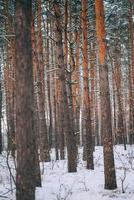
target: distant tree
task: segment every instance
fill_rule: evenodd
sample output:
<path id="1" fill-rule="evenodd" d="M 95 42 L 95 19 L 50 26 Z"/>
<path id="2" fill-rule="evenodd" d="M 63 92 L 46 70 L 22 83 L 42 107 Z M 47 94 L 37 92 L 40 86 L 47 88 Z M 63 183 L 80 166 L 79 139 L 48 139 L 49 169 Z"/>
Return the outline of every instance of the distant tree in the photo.
<path id="1" fill-rule="evenodd" d="M 4 80 L 5 88 L 6 104 L 6 108 L 7 126 L 8 131 L 7 129 L 8 150 L 11 151 L 13 157 L 14 155 L 15 157 L 15 46 L 15 38 L 13 37 L 11 37 L 7 40 L 9 41 L 5 43 L 6 55 L 6 60 L 4 68 Z M 5 31 L 7 35 L 12 34 L 14 34 L 13 25 L 13 17 L 9 11 L 9 5 L 7 0 L 6 0 L 4 6 L 4 11 L 3 11 L 6 17 L 5 22 Z"/>
<path id="2" fill-rule="evenodd" d="M 44 71 L 44 59 L 43 46 L 42 29 L 42 24 L 41 26 L 42 20 L 42 7 L 41 0 L 38 0 L 37 13 L 37 49 L 38 67 L 37 71 L 38 77 L 38 94 L 39 112 L 39 132 L 40 150 L 40 157 L 41 161 L 50 161 L 49 145 L 48 138 L 47 123 L 46 125 L 45 104 L 46 99 L 45 96 L 45 88 Z"/>
<path id="3" fill-rule="evenodd" d="M 88 52 L 87 45 L 88 43 L 87 38 L 88 40 L 87 31 L 88 26 L 87 17 L 87 2 L 88 4 L 87 0 L 83 0 L 81 1 L 82 5 L 82 42 L 82 52 L 83 56 L 82 58 L 83 76 L 83 105 L 84 109 L 83 118 L 85 119 L 83 119 L 85 127 L 85 146 L 87 164 L 87 168 L 90 169 L 94 169 L 93 158 L 93 152 L 92 135 L 91 118 L 91 109 L 89 93 L 89 76 L 88 59 Z"/>
<path id="4" fill-rule="evenodd" d="M 120 49 L 121 48 L 116 48 L 116 44 L 119 47 L 120 45 L 120 43 L 118 43 L 118 39 L 114 40 L 116 41 L 115 48 L 113 48 L 114 50 L 114 52 L 112 56 L 113 57 L 114 67 L 113 71 L 114 75 L 113 75 L 114 77 L 116 93 L 116 97 L 118 109 L 118 115 L 117 113 L 118 118 L 117 122 L 116 137 L 117 142 L 116 140 L 116 142 L 120 144 L 124 144 L 124 148 L 126 149 L 126 136 L 125 131 L 124 114 L 123 102 L 122 91 L 122 83 L 121 79 L 122 81 L 121 72 L 121 62 Z"/>
<path id="5" fill-rule="evenodd" d="M 66 83 L 66 78 L 65 74 L 66 66 L 64 62 L 63 42 L 62 26 L 61 15 L 61 11 L 59 1 L 55 0 L 54 0 L 53 7 L 54 12 L 55 16 L 56 32 L 56 37 L 57 55 L 57 60 L 58 72 L 58 76 L 61 86 L 61 99 L 60 106 L 62 106 L 62 113 L 64 113 L 64 128 L 66 136 L 67 151 L 68 159 L 68 171 L 71 172 L 76 172 L 77 170 L 77 155 L 76 142 L 74 132 L 74 128 L 72 119 L 70 113 L 68 101 Z"/>
<path id="6" fill-rule="evenodd" d="M 134 99 L 133 101 L 134 97 L 133 91 L 134 89 L 134 25 L 133 18 L 134 8 L 133 1 L 129 0 L 129 9 L 128 22 L 129 38 L 129 50 L 130 48 L 129 55 L 129 140 L 130 144 L 134 144 Z"/>
<path id="7" fill-rule="evenodd" d="M 35 145 L 36 157 L 36 161 L 35 165 L 36 171 L 36 186 L 41 186 L 41 177 L 39 163 L 39 155 L 38 151 L 39 147 L 39 118 L 38 101 L 37 84 L 37 67 L 38 63 L 37 58 L 37 54 L 35 46 L 36 46 L 35 43 L 35 32 L 34 23 L 34 19 L 32 19 L 31 29 L 32 47 L 32 56 L 33 72 L 33 79 L 34 83 L 33 81 L 34 87 L 34 126 L 36 141 L 35 140 L 36 147 Z"/>

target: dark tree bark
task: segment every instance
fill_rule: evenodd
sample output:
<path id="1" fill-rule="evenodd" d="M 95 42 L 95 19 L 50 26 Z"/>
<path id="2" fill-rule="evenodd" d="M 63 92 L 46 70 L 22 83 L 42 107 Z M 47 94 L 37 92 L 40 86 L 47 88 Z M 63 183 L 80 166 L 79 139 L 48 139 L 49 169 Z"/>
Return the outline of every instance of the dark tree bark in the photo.
<path id="1" fill-rule="evenodd" d="M 15 46 L 16 54 L 16 108 L 16 129 L 17 155 L 16 190 L 16 200 L 34 200 L 35 198 L 35 143 L 34 120 L 34 104 L 33 81 L 33 77 L 32 54 L 31 32 L 32 12 L 32 0 L 22 0 L 16 1 L 15 14 L 15 28 L 16 42 Z"/>
<path id="2" fill-rule="evenodd" d="M 94 169 L 93 156 L 93 152 L 92 135 L 91 118 L 91 107 L 90 101 L 88 80 L 89 76 L 88 63 L 88 56 L 87 43 L 88 45 L 87 38 L 87 4 L 87 0 L 81 0 L 82 6 L 82 47 L 83 61 L 82 65 L 83 69 L 83 103 L 84 111 L 83 116 L 84 114 L 85 136 L 85 148 L 84 148 L 86 152 L 85 154 L 86 154 L 87 165 L 87 169 Z"/>
<path id="3" fill-rule="evenodd" d="M 61 16 L 61 12 L 60 8 L 59 1 L 55 0 L 53 6 L 55 15 L 56 23 L 56 36 L 57 54 L 57 63 L 59 70 L 58 72 L 59 80 L 61 84 L 61 100 L 60 104 L 61 104 L 63 109 L 62 111 L 64 114 L 64 126 L 65 130 L 67 147 L 68 159 L 68 171 L 71 172 L 76 172 L 77 170 L 77 166 L 76 153 L 77 151 L 76 146 L 76 142 L 75 138 L 74 131 L 73 123 L 70 117 L 70 113 L 69 109 L 67 93 L 66 82 L 65 69 L 66 69 L 64 61 L 63 44 L 62 37 L 62 33 Z"/>
<path id="4" fill-rule="evenodd" d="M 34 147 L 36 147 L 35 151 L 37 152 L 36 155 L 36 161 L 35 165 L 36 169 L 36 186 L 41 186 L 41 178 L 39 162 L 39 156 L 38 152 L 39 142 L 38 137 L 39 139 L 39 116 L 38 101 L 37 84 L 37 67 L 38 63 L 36 50 L 35 45 L 35 34 L 34 23 L 34 19 L 32 19 L 31 30 L 32 37 L 31 35 L 32 41 L 32 55 L 33 69 L 33 73 L 34 89 L 34 127 L 36 140 L 35 143 L 36 141 L 36 146 Z"/>
<path id="5" fill-rule="evenodd" d="M 1 71 L 1 61 L 0 64 L 0 154 L 1 154 L 3 149 L 2 138 L 2 123 L 1 125 L 2 119 L 2 78 L 1 74 L 2 76 Z"/>

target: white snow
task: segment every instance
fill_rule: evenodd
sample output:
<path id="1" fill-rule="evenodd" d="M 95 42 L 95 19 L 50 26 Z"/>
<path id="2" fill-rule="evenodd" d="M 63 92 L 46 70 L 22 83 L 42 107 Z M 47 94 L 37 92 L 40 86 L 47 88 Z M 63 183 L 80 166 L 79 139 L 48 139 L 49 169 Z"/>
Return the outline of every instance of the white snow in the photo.
<path id="1" fill-rule="evenodd" d="M 54 150 L 52 150 L 52 161 L 48 163 L 41 163 L 42 179 L 42 187 L 36 189 L 36 200 L 116 200 L 124 200 L 122 199 L 130 200 L 134 200 L 134 146 L 127 146 L 127 151 L 124 152 L 123 145 L 118 145 L 114 147 L 115 160 L 118 189 L 112 191 L 104 190 L 104 179 L 103 156 L 103 151 L 102 147 L 96 147 L 94 155 L 95 170 L 86 170 L 86 163 L 82 159 L 82 148 L 79 148 L 78 169 L 78 173 L 67 173 L 67 164 L 66 160 L 62 161 L 55 161 L 54 154 Z M 10 182 L 11 183 L 9 174 L 6 162 L 6 158 L 5 153 L 0 159 L 0 200 L 10 199 L 15 200 L 15 192 L 14 187 L 12 184 L 13 193 L 9 192 L 11 188 Z M 126 177 L 124 181 L 123 186 L 125 193 L 122 193 L 122 188 L 121 184 L 124 177 L 126 171 Z M 10 163 L 13 168 L 13 162 L 10 157 Z M 13 174 L 14 170 L 12 168 Z M 4 194 L 4 198 L 2 197 Z"/>

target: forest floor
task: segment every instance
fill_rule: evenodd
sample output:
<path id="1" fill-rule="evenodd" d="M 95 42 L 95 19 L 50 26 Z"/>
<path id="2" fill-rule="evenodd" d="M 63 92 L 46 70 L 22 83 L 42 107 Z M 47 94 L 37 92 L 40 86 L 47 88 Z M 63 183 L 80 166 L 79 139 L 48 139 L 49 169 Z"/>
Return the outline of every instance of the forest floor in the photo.
<path id="1" fill-rule="evenodd" d="M 95 150 L 94 156 L 95 170 L 88 170 L 85 168 L 86 164 L 82 159 L 82 148 L 79 148 L 78 163 L 77 173 L 67 173 L 67 160 L 61 161 L 55 161 L 54 152 L 53 150 L 51 154 L 52 161 L 48 163 L 41 163 L 42 181 L 42 187 L 36 189 L 36 200 L 97 200 L 125 200 L 123 199 L 130 200 L 134 200 L 134 146 L 127 146 L 127 151 L 124 151 L 123 145 L 116 145 L 114 148 L 116 169 L 116 173 L 117 179 L 118 189 L 112 191 L 104 190 L 104 175 L 103 152 L 102 147 L 96 147 Z M 15 174 L 14 166 L 14 162 L 11 158 L 7 159 L 6 153 L 3 153 L 0 159 L 0 200 L 4 200 L 7 199 L 11 200 L 15 200 L 15 188 L 9 172 L 8 165 L 9 164 L 11 168 L 13 174 Z"/>

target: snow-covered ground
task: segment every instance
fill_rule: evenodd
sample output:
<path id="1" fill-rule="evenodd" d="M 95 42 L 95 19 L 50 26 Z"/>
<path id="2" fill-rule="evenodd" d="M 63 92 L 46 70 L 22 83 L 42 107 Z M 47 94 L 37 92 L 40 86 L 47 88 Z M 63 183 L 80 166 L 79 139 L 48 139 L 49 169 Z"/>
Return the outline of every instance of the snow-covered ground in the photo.
<path id="1" fill-rule="evenodd" d="M 41 163 L 42 179 L 42 187 L 36 189 L 36 200 L 96 200 L 124 200 L 122 199 L 130 200 L 134 200 L 134 146 L 127 146 L 127 151 L 124 151 L 122 144 L 114 147 L 115 158 L 116 170 L 118 189 L 112 191 L 104 190 L 104 177 L 103 158 L 103 154 L 102 147 L 96 147 L 94 155 L 95 170 L 89 170 L 85 169 L 86 163 L 82 161 L 82 148 L 79 149 L 78 168 L 78 173 L 67 173 L 67 161 L 55 161 L 54 155 L 54 151 L 52 151 L 52 161 L 46 164 Z M 0 200 L 10 199 L 15 200 L 15 190 L 13 185 L 11 185 L 10 174 L 7 167 L 6 154 L 0 158 Z M 13 171 L 13 161 L 9 161 L 11 166 Z M 125 191 L 125 193 L 122 193 L 122 181 L 123 183 L 123 188 Z"/>

